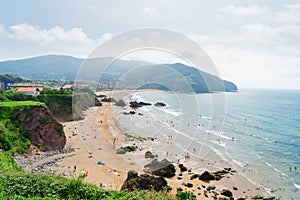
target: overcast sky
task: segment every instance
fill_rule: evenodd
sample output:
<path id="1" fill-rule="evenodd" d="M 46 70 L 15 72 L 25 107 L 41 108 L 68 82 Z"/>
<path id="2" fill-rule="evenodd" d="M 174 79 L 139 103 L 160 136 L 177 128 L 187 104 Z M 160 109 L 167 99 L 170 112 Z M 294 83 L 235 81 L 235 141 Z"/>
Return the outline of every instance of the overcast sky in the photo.
<path id="1" fill-rule="evenodd" d="M 194 0 L 130 0 L 109 1 L 95 0 L 81 1 L 77 0 L 63 1 L 54 0 L 44 1 L 17 1 L 12 0 L 0 3 L 0 60 L 16 59 L 48 54 L 61 54 L 79 57 L 87 57 L 95 47 L 107 39 L 124 32 L 139 28 L 150 27 L 166 28 L 182 33 L 198 43 L 207 53 L 215 64 L 222 78 L 235 82 L 240 87 L 269 88 L 300 88 L 300 1 L 280 0 L 212 0 L 208 1 Z M 146 56 L 140 59 L 150 59 Z"/>

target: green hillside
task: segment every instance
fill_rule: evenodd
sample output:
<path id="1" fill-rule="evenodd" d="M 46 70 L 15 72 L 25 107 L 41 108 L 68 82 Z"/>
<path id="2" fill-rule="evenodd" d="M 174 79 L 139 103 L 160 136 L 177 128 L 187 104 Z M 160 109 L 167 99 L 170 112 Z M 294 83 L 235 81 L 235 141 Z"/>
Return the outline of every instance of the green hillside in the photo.
<path id="1" fill-rule="evenodd" d="M 33 58 L 0 62 L 0 67 L 1 73 L 13 74 L 35 80 L 48 79 L 58 80 L 62 79 L 71 80 L 78 78 L 81 80 L 93 81 L 104 80 L 121 80 L 120 84 L 125 88 L 136 88 L 141 87 L 146 84 L 159 84 L 167 88 L 172 86 L 174 91 L 193 91 L 197 93 L 203 93 L 219 91 L 236 91 L 238 87 L 233 83 L 228 81 L 224 81 L 213 75 L 198 70 L 194 68 L 180 63 L 172 64 L 158 64 L 140 61 L 135 61 L 115 60 L 108 66 L 106 66 L 112 58 L 104 58 L 81 59 L 68 56 L 54 55 L 47 55 Z"/>

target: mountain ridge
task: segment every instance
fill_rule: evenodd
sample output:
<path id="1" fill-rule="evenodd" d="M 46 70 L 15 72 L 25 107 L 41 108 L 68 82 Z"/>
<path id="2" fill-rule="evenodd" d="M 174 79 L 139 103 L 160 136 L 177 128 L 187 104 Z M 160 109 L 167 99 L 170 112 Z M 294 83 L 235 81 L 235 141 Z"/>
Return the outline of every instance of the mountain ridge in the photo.
<path id="1" fill-rule="evenodd" d="M 16 60 L 0 61 L 0 73 L 20 76 L 35 80 L 55 80 L 59 79 L 74 80 L 77 76 L 77 72 L 80 71 L 80 78 L 84 80 L 101 80 L 105 81 L 114 80 L 123 80 L 124 87 L 131 85 L 142 85 L 150 83 L 158 83 L 161 85 L 165 85 L 170 86 L 170 89 L 177 91 L 194 91 L 198 93 L 220 91 L 237 91 L 237 86 L 232 82 L 223 80 L 214 75 L 201 71 L 193 67 L 185 65 L 181 63 L 167 64 L 160 64 L 143 61 L 132 61 L 116 59 L 110 66 L 106 66 L 108 62 L 113 58 L 101 57 L 86 59 L 65 55 L 45 55 L 35 57 Z M 87 70 L 83 70 L 80 68 L 83 64 Z M 99 79 L 99 72 L 104 72 Z"/>

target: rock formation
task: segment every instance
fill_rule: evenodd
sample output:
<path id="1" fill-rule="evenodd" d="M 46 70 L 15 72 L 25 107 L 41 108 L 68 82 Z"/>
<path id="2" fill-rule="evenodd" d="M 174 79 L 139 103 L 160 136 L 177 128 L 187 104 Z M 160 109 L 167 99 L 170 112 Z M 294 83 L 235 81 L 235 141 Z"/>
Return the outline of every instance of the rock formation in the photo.
<path id="1" fill-rule="evenodd" d="M 224 169 L 219 171 L 213 172 L 204 171 L 200 176 L 199 174 L 199 179 L 203 181 L 220 180 L 225 177 L 225 176 L 231 172 L 232 173 L 236 172 L 230 168 L 224 168 Z"/>
<path id="2" fill-rule="evenodd" d="M 148 159 L 148 158 L 153 159 L 158 156 L 156 154 L 155 156 L 152 152 L 148 151 L 146 152 L 145 153 L 145 158 Z"/>
<path id="3" fill-rule="evenodd" d="M 179 164 L 178 167 L 180 168 L 180 172 L 184 172 L 188 170 L 187 169 L 183 164 Z"/>
<path id="4" fill-rule="evenodd" d="M 161 107 L 167 106 L 166 105 L 166 104 L 162 102 L 158 102 L 154 104 L 154 106 Z"/>
<path id="5" fill-rule="evenodd" d="M 152 176 L 147 174 L 143 174 L 139 176 L 137 171 L 132 170 L 128 172 L 127 178 L 121 188 L 121 190 L 133 191 L 136 190 L 151 190 L 160 191 L 166 188 L 167 188 L 167 181 L 162 177 Z"/>
<path id="6" fill-rule="evenodd" d="M 175 176 L 175 172 L 176 172 L 174 165 L 169 161 L 165 159 L 161 160 L 163 161 L 159 161 L 156 159 L 155 158 L 152 162 L 144 166 L 144 171 L 148 173 L 150 173 L 154 175 L 160 176 L 168 178 Z"/>
<path id="7" fill-rule="evenodd" d="M 132 102 L 130 102 L 130 107 L 137 108 L 137 107 L 148 106 L 152 104 L 150 103 L 140 102 L 134 101 Z"/>
<path id="8" fill-rule="evenodd" d="M 128 152 L 134 152 L 137 148 L 137 146 L 133 146 L 135 145 L 131 146 L 123 146 L 118 149 L 117 149 L 116 153 L 119 154 L 124 154 Z"/>
<path id="9" fill-rule="evenodd" d="M 117 106 L 122 107 L 126 106 L 125 102 L 121 99 L 119 100 L 114 104 Z"/>

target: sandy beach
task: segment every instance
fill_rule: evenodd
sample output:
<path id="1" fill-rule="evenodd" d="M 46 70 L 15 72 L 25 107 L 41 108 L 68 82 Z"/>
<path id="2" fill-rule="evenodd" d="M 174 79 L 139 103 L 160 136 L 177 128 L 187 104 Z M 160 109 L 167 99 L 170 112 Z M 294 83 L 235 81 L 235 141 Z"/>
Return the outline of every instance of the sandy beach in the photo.
<path id="1" fill-rule="evenodd" d="M 70 155 L 58 161 L 56 166 L 49 167 L 49 171 L 68 177 L 78 177 L 82 170 L 89 173 L 83 181 L 108 189 L 119 190 L 127 177 L 128 170 L 137 170 L 139 174 L 143 174 L 143 166 L 152 161 L 144 158 L 144 154 L 148 149 L 158 155 L 158 160 L 165 158 L 173 162 L 176 168 L 176 176 L 170 179 L 166 179 L 172 188 L 171 193 L 176 194 L 176 189 L 180 187 L 184 190 L 192 191 L 197 197 L 197 199 L 212 199 L 213 192 L 207 192 L 208 198 L 204 197 L 204 188 L 211 186 L 215 186 L 215 191 L 219 193 L 224 189 L 228 189 L 233 192 L 235 198 L 255 195 L 260 194 L 266 194 L 258 186 L 248 180 L 238 172 L 230 173 L 220 180 L 216 181 L 205 182 L 198 179 L 189 180 L 192 174 L 200 174 L 206 171 L 214 171 L 223 169 L 225 167 L 230 167 L 230 164 L 224 162 L 214 155 L 210 155 L 204 159 L 200 160 L 191 153 L 191 159 L 187 160 L 183 156 L 186 152 L 178 152 L 178 154 L 167 153 L 163 151 L 157 151 L 148 145 L 149 141 L 144 142 L 136 141 L 128 141 L 124 134 L 129 130 L 122 126 L 119 119 L 122 118 L 127 120 L 132 118 L 128 116 L 120 116 L 124 108 L 120 108 L 109 102 L 103 102 L 102 107 L 93 107 L 85 111 L 85 116 L 83 120 L 64 123 L 64 128 L 67 139 L 67 146 L 73 147 L 75 151 Z M 125 99 L 132 91 L 108 91 L 100 93 L 116 99 Z M 123 154 L 116 154 L 116 149 L 126 144 L 131 145 L 135 144 L 139 147 L 136 152 Z M 179 179 L 178 158 L 183 165 L 192 170 L 191 172 L 183 172 Z M 192 183 L 193 187 L 186 187 L 182 183 Z M 141 131 L 140 127 L 130 133 Z M 146 116 L 139 116 L 141 119 L 146 120 Z"/>

